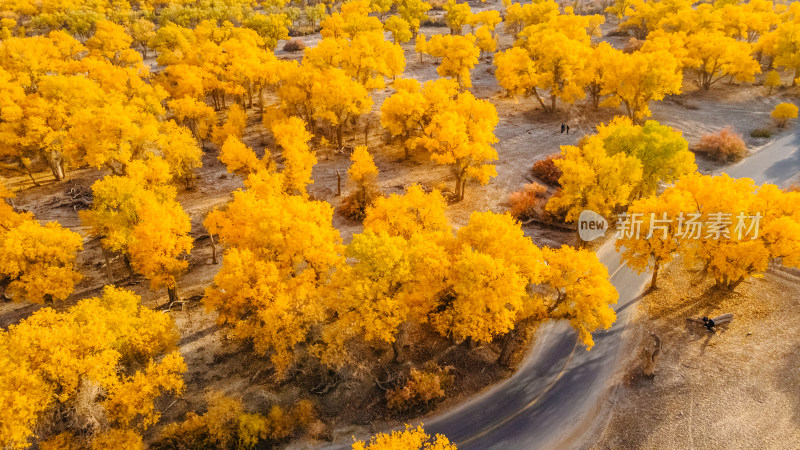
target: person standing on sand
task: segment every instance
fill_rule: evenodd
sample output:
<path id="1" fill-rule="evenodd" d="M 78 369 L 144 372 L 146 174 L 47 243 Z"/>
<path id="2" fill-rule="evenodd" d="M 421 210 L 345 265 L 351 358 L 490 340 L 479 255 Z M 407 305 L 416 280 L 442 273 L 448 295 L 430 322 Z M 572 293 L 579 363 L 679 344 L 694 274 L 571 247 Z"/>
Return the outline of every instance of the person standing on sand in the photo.
<path id="1" fill-rule="evenodd" d="M 566 126 L 566 133 L 568 136 L 570 128 L 567 124 Z"/>
<path id="2" fill-rule="evenodd" d="M 565 132 L 566 126 L 564 122 L 562 122 L 561 127 L 561 133 L 563 134 Z"/>

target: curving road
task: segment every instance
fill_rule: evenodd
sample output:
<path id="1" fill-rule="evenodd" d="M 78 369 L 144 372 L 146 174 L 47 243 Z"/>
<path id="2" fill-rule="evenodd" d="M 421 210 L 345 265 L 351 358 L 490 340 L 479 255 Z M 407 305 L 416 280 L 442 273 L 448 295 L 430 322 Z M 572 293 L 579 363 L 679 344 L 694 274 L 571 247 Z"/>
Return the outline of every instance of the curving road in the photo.
<path id="1" fill-rule="evenodd" d="M 427 432 L 444 434 L 461 449 L 520 449 L 579 447 L 581 434 L 592 422 L 610 385 L 613 381 L 622 342 L 621 336 L 640 293 L 650 278 L 648 274 L 637 274 L 621 264 L 619 255 L 613 248 L 613 242 L 609 242 L 598 251 L 599 258 L 608 268 L 620 298 L 616 308 L 618 319 L 612 329 L 596 334 L 594 350 L 588 352 L 577 342 L 574 331 L 565 323 L 548 324 L 540 331 L 534 349 L 514 376 L 473 399 L 441 415 L 423 421 Z M 752 178 L 757 184 L 770 183 L 781 185 L 800 171 L 800 131 L 793 131 L 740 163 L 723 171 L 732 176 Z"/>
<path id="2" fill-rule="evenodd" d="M 757 153 L 745 159 L 736 165 L 727 168 L 722 171 L 735 178 L 748 177 L 754 180 L 757 184 L 772 183 L 780 186 L 800 171 L 800 129 L 780 138 Z"/>
<path id="3" fill-rule="evenodd" d="M 442 415 L 422 419 L 427 433 L 444 433 L 460 450 L 481 449 L 527 450 L 545 448 L 569 448 L 581 446 L 584 432 L 591 426 L 614 379 L 622 349 L 622 335 L 633 309 L 650 277 L 647 273 L 637 274 L 622 264 L 611 240 L 599 249 L 598 256 L 607 267 L 619 295 L 619 301 L 615 307 L 618 317 L 613 327 L 595 335 L 595 348 L 588 352 L 579 344 L 571 327 L 564 322 L 546 324 L 540 329 L 533 349 L 518 370 L 512 377 Z M 782 185 L 800 171 L 800 129 L 782 137 L 752 156 L 723 171 L 734 177 L 751 177 L 757 184 L 770 183 Z M 325 448 L 346 448 L 350 446 L 333 445 Z"/>
<path id="4" fill-rule="evenodd" d="M 611 244 L 606 244 L 597 252 L 600 259 L 609 269 L 612 282 L 621 296 L 616 308 L 618 317 L 611 329 L 595 334 L 595 347 L 589 352 L 578 342 L 575 333 L 567 322 L 549 323 L 540 330 L 533 350 L 514 376 L 466 403 L 440 416 L 424 421 L 427 433 L 443 433 L 461 449 L 526 449 L 563 447 L 590 425 L 613 378 L 622 342 L 621 336 L 640 293 L 650 278 L 648 274 L 637 274 L 621 264 L 619 255 Z"/>

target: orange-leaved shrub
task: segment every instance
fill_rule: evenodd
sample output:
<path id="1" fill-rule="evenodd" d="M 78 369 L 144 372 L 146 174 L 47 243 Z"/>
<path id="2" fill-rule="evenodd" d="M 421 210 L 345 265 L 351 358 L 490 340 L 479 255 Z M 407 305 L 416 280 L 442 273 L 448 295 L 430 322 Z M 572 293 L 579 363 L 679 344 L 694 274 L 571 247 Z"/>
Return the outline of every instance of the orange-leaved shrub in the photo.
<path id="1" fill-rule="evenodd" d="M 746 145 L 741 134 L 736 133 L 729 125 L 718 132 L 703 135 L 698 146 L 698 151 L 705 154 L 710 159 L 721 162 L 734 162 L 742 159 L 747 154 Z"/>
<path id="2" fill-rule="evenodd" d="M 283 50 L 287 52 L 298 52 L 302 51 L 306 48 L 305 44 L 301 41 L 295 40 L 288 40 L 284 45 Z"/>
<path id="3" fill-rule="evenodd" d="M 540 217 L 547 195 L 547 188 L 537 183 L 531 183 L 525 185 L 522 190 L 511 194 L 509 198 L 510 208 L 509 213 L 519 220 L 527 220 L 536 217 Z"/>
<path id="4" fill-rule="evenodd" d="M 554 161 L 563 157 L 560 153 L 550 155 L 544 159 L 536 162 L 531 169 L 531 174 L 546 184 L 552 186 L 560 186 L 559 182 L 562 172 L 555 164 Z"/>

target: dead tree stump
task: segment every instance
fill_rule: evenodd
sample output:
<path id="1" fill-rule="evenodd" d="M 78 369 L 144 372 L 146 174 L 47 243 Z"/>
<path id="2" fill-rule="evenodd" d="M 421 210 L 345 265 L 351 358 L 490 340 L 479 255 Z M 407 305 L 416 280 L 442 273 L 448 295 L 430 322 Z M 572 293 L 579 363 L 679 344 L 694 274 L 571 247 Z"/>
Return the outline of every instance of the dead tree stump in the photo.
<path id="1" fill-rule="evenodd" d="M 656 363 L 661 351 L 662 346 L 662 342 L 660 338 L 655 334 L 651 332 L 650 335 L 654 338 L 655 342 L 654 348 L 648 357 L 645 364 L 644 373 L 645 376 L 652 379 L 655 375 L 655 367 Z"/>

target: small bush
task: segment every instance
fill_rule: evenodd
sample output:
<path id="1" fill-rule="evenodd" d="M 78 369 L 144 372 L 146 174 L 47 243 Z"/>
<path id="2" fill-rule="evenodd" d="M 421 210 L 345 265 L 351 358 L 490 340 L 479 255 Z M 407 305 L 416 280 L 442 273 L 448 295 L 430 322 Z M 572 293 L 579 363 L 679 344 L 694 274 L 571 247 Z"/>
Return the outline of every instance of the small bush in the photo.
<path id="1" fill-rule="evenodd" d="M 741 135 L 732 130 L 729 125 L 716 133 L 707 134 L 702 136 L 697 149 L 713 160 L 721 162 L 732 162 L 740 160 L 746 155 L 746 146 Z"/>
<path id="2" fill-rule="evenodd" d="M 531 183 L 524 186 L 522 191 L 515 192 L 510 195 L 509 200 L 511 207 L 509 211 L 512 216 L 522 221 L 541 216 L 541 210 L 544 204 L 544 200 L 547 195 L 547 188 L 537 183 Z"/>
<path id="3" fill-rule="evenodd" d="M 386 395 L 388 407 L 395 410 L 406 411 L 419 407 L 426 408 L 434 401 L 445 396 L 445 390 L 452 382 L 453 378 L 450 372 L 450 367 L 442 368 L 433 363 L 429 363 L 421 370 L 411 369 L 409 377 L 405 384 L 393 390 L 389 391 Z"/>
<path id="4" fill-rule="evenodd" d="M 366 186 L 363 188 L 356 189 L 343 199 L 341 207 L 342 213 L 349 218 L 360 221 L 363 220 L 366 214 L 366 209 L 374 203 L 375 199 L 381 196 L 381 192 L 376 188 L 372 186 Z"/>
<path id="5" fill-rule="evenodd" d="M 623 49 L 623 53 L 633 53 L 640 50 L 643 46 L 645 41 L 641 40 L 631 37 L 628 41 Z"/>
<path id="6" fill-rule="evenodd" d="M 754 138 L 770 138 L 772 135 L 772 131 L 768 129 L 764 128 L 758 128 L 760 129 L 755 129 L 751 131 L 750 136 Z"/>
<path id="7" fill-rule="evenodd" d="M 777 71 L 773 70 L 768 72 L 766 76 L 764 82 L 764 86 L 768 87 L 768 95 L 771 95 L 774 88 L 780 86 L 781 86 L 782 82 L 780 74 Z"/>
<path id="8" fill-rule="evenodd" d="M 446 0 L 431 0 L 428 2 L 431 6 L 431 10 L 434 11 L 443 11 L 446 4 Z"/>
<path id="9" fill-rule="evenodd" d="M 284 45 L 283 50 L 287 52 L 296 52 L 303 51 L 306 47 L 304 43 L 300 41 L 296 40 L 288 40 Z"/>
<path id="10" fill-rule="evenodd" d="M 785 190 L 788 192 L 796 192 L 800 193 L 800 185 L 796 184 L 793 184 Z"/>
<path id="11" fill-rule="evenodd" d="M 531 170 L 531 174 L 546 184 L 552 186 L 560 186 L 559 179 L 562 174 L 561 170 L 555 165 L 554 161 L 563 157 L 559 154 L 553 154 L 542 160 L 537 161 L 533 166 Z"/>
<path id="12" fill-rule="evenodd" d="M 776 125 L 781 128 L 785 127 L 789 120 L 794 119 L 798 117 L 798 107 L 791 103 L 779 103 L 774 109 L 771 114 L 772 118 L 775 119 Z"/>

